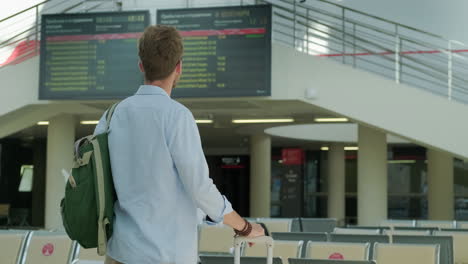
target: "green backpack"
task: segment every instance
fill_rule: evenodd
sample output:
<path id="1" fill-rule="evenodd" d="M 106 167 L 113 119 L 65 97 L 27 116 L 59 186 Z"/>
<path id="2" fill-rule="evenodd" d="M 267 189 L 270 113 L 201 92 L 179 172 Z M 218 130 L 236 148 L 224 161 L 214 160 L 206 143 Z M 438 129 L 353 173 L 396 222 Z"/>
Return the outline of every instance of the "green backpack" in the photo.
<path id="1" fill-rule="evenodd" d="M 65 196 L 61 202 L 61 211 L 64 228 L 71 239 L 77 241 L 83 248 L 96 248 L 99 255 L 105 255 L 107 250 L 107 240 L 112 236 L 114 215 L 114 204 L 117 199 L 112 178 L 111 168 L 108 145 L 108 138 L 109 126 L 113 112 L 117 104 L 113 104 L 108 111 L 106 117 L 106 132 L 94 136 L 90 135 L 79 140 L 75 143 L 75 155 L 73 167 L 65 188 Z"/>

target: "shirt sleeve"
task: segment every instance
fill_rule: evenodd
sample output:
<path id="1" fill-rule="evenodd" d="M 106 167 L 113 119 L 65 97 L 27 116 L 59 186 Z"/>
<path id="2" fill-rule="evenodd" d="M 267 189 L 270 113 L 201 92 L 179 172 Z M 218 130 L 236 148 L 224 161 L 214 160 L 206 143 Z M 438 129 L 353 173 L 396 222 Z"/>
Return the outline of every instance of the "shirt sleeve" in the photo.
<path id="1" fill-rule="evenodd" d="M 208 166 L 202 148 L 198 128 L 191 112 L 187 109 L 180 110 L 171 118 L 169 126 L 171 127 L 168 137 L 168 146 L 174 163 L 181 181 L 184 187 L 198 207 L 210 217 L 214 221 L 218 223 L 222 222 L 225 215 L 233 211 L 231 204 L 218 190 L 209 176 Z"/>

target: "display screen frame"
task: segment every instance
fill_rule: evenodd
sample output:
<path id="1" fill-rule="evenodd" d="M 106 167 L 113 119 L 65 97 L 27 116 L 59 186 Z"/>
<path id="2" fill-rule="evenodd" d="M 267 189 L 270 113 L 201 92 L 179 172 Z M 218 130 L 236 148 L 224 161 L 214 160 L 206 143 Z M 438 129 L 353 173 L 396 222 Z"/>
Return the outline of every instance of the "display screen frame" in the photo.
<path id="1" fill-rule="evenodd" d="M 106 15 L 110 16 L 117 15 L 144 15 L 145 19 L 144 22 L 145 28 L 152 24 L 150 12 L 149 10 L 133 10 L 131 11 L 121 11 L 99 12 L 77 13 L 53 14 L 43 14 L 41 17 L 41 34 L 40 45 L 39 80 L 39 88 L 38 99 L 42 100 L 110 100 L 123 99 L 134 94 L 142 83 L 143 85 L 143 75 L 141 72 L 141 83 L 135 83 L 135 87 L 128 87 L 128 94 L 114 94 L 102 95 L 90 94 L 85 91 L 81 94 L 77 95 L 75 91 L 73 94 L 59 93 L 55 94 L 43 85 L 47 74 L 45 73 L 46 69 L 46 38 L 52 35 L 47 35 L 45 29 L 46 24 L 44 20 L 51 17 L 69 19 L 84 17 L 82 18 L 101 16 Z M 134 52 L 137 57 L 138 55 L 138 50 L 136 47 Z M 134 67 L 138 67 L 137 63 Z"/>
<path id="2" fill-rule="evenodd" d="M 266 67 L 264 76 L 265 80 L 265 86 L 260 94 L 256 88 L 248 89 L 236 89 L 230 88 L 226 89 L 218 88 L 175 88 L 172 93 L 172 97 L 177 98 L 208 98 L 243 97 L 266 97 L 271 96 L 271 91 L 272 59 L 272 6 L 269 4 L 263 4 L 259 5 L 229 6 L 203 7 L 199 8 L 181 8 L 159 9 L 156 10 L 156 23 L 160 24 L 162 12 L 201 11 L 209 11 L 211 12 L 219 10 L 240 9 L 265 9 L 268 15 L 268 20 L 265 26 L 266 31 L 265 38 L 266 36 L 265 45 L 265 67 Z M 182 77 L 184 73 L 182 66 Z M 203 90 L 203 94 L 199 92 Z"/>

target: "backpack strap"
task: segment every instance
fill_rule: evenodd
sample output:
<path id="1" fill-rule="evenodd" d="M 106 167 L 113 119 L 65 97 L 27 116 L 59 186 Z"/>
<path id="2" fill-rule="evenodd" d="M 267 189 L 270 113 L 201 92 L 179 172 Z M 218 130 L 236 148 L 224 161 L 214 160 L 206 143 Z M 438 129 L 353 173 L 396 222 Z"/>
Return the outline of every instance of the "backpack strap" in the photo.
<path id="1" fill-rule="evenodd" d="M 106 132 L 108 132 L 109 131 L 110 123 L 112 117 L 116 107 L 119 103 L 119 102 L 115 103 L 108 109 L 106 116 Z"/>

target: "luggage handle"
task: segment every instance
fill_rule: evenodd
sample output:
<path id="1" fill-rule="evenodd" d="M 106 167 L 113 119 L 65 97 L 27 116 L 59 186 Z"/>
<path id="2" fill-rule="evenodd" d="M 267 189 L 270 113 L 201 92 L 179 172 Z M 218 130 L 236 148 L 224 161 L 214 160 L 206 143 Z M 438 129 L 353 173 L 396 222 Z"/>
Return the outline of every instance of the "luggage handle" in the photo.
<path id="1" fill-rule="evenodd" d="M 264 236 L 260 237 L 253 238 L 241 237 L 236 237 L 234 240 L 235 253 L 234 260 L 234 264 L 240 264 L 240 250 L 241 246 L 244 242 L 247 243 L 262 243 L 266 245 L 267 249 L 267 264 L 273 264 L 273 253 L 274 241 L 272 237 L 268 236 Z"/>

